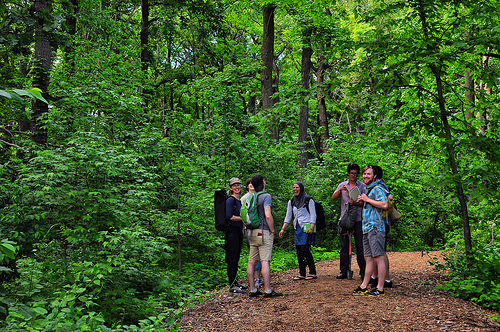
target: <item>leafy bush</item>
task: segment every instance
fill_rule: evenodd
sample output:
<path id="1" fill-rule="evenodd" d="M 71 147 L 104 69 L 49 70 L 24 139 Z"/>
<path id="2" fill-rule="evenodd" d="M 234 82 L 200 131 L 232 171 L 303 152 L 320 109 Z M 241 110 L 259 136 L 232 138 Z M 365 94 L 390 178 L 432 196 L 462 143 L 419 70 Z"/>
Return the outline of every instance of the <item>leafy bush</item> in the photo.
<path id="1" fill-rule="evenodd" d="M 0 275 L 2 283 L 0 283 L 0 319 L 5 319 L 8 313 L 9 300 L 4 297 L 5 293 L 3 287 L 3 281 L 8 280 L 12 272 L 12 269 L 6 266 L 2 266 L 5 264 L 13 261 L 15 257 L 15 254 L 18 248 L 14 242 L 6 239 L 2 239 L 0 243 Z"/>
<path id="2" fill-rule="evenodd" d="M 451 280 L 438 287 L 447 291 L 453 296 L 469 300 L 485 307 L 500 311 L 500 259 L 500 245 L 499 243 L 478 250 L 467 257 L 462 253 L 455 253 L 451 254 L 446 257 L 446 264 L 442 265 L 437 264 L 438 269 L 447 269 Z"/>

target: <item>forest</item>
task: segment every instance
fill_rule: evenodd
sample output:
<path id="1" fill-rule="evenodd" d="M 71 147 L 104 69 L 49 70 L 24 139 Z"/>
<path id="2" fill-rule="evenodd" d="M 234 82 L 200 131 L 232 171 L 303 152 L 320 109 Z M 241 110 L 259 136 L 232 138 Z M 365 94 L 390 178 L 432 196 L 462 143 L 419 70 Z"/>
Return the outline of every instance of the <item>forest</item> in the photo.
<path id="1" fill-rule="evenodd" d="M 500 310 L 500 233 L 497 226 L 500 209 L 499 81 L 500 77 L 500 4 L 494 0 L 245 0 L 5 0 L 0 3 L 0 328 L 4 331 L 141 331 L 174 330 L 182 307 L 201 301 L 208 290 L 225 286 L 224 235 L 214 227 L 214 191 L 227 188 L 232 176 L 245 180 L 258 172 L 264 176 L 273 199 L 274 221 L 281 227 L 294 181 L 302 180 L 308 193 L 325 207 L 327 227 L 319 233 L 314 255 L 316 261 L 338 257 L 337 222 L 341 206 L 330 198 L 337 185 L 345 180 L 348 163 L 380 165 L 402 218 L 392 228 L 388 251 L 447 250 L 445 269 L 450 277 L 442 289 L 490 309 Z M 288 270 L 297 266 L 292 235 L 275 241 L 271 271 Z M 240 263 L 243 280 L 248 253 L 245 248 Z"/>

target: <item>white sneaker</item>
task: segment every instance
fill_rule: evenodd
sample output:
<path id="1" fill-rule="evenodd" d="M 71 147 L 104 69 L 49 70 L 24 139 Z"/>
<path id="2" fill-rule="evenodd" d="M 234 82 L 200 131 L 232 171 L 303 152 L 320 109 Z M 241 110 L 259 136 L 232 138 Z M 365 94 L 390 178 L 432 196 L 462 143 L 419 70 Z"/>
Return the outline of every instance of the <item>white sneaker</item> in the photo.
<path id="1" fill-rule="evenodd" d="M 257 288 L 262 285 L 263 285 L 263 281 L 262 278 L 257 278 L 259 279 L 255 279 L 254 283 L 256 288 Z"/>
<path id="2" fill-rule="evenodd" d="M 234 286 L 241 288 L 239 289 L 246 291 L 244 290 L 248 290 L 248 287 L 239 283 L 238 281 Z"/>
<path id="3" fill-rule="evenodd" d="M 232 286 L 229 290 L 230 294 L 231 293 L 241 294 L 245 292 L 240 288 L 241 287 L 236 286 Z"/>

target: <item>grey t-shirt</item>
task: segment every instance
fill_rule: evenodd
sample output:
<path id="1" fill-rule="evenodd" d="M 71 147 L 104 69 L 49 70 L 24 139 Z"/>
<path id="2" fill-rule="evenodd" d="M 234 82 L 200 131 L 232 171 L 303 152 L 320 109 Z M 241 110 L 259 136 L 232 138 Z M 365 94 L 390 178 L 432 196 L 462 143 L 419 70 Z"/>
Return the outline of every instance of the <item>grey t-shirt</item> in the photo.
<path id="1" fill-rule="evenodd" d="M 261 219 L 263 222 L 259 228 L 262 226 L 263 229 L 269 230 L 269 228 L 265 215 L 264 207 L 267 206 L 272 206 L 272 199 L 270 194 L 266 192 L 264 193 L 259 195 L 257 199 L 257 208 L 258 214 Z"/>

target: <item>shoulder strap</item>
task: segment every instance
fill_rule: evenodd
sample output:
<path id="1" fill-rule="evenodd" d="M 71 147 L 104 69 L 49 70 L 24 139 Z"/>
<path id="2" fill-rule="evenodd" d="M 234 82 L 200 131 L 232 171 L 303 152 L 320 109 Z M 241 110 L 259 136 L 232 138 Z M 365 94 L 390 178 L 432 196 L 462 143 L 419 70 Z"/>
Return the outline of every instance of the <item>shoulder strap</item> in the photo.
<path id="1" fill-rule="evenodd" d="M 308 196 L 306 197 L 304 202 L 306 207 L 308 210 L 309 211 L 308 205 L 311 199 L 311 198 L 312 197 Z M 290 199 L 292 207 L 293 206 L 296 206 L 293 203 L 293 201 L 294 200 Z"/>
<path id="2" fill-rule="evenodd" d="M 232 198 L 233 202 L 232 209 L 233 207 L 233 213 L 234 211 L 234 207 L 235 207 L 237 203 L 236 204 L 236 199 L 235 197 L 231 195 L 231 196 L 228 197 L 228 199 Z"/>
<path id="3" fill-rule="evenodd" d="M 379 187 L 379 185 L 376 185 L 371 188 L 367 190 L 366 195 L 368 196 L 371 192 L 373 190 L 377 187 Z"/>
<path id="4" fill-rule="evenodd" d="M 366 191 L 366 196 L 370 196 L 369 195 L 373 189 L 374 189 L 379 185 L 376 185 L 374 186 Z M 367 202 L 364 202 L 363 204 L 363 208 L 366 206 Z"/>
<path id="5" fill-rule="evenodd" d="M 305 206 L 307 210 L 307 211 L 310 215 L 309 205 L 311 198 L 310 196 L 309 196 L 305 198 Z M 292 221 L 293 223 L 294 215 L 293 210 L 293 206 L 294 206 L 291 200 L 289 201 L 291 201 L 292 211 Z"/>
<path id="6" fill-rule="evenodd" d="M 256 192 L 255 195 L 255 204 L 257 207 L 258 203 L 258 197 L 263 194 L 268 193 L 265 191 L 259 191 L 261 192 Z"/>
<path id="7" fill-rule="evenodd" d="M 377 185 L 373 187 L 368 191 L 367 191 L 366 195 L 368 196 L 371 191 L 377 187 L 380 187 L 387 195 L 387 193 L 382 186 Z M 373 206 L 373 208 L 380 220 L 382 223 L 382 217 L 381 219 L 379 212 L 378 214 L 377 208 Z M 364 205 L 367 204 L 365 201 Z"/>
<path id="8" fill-rule="evenodd" d="M 257 214 L 258 212 L 258 197 L 262 194 L 268 193 L 265 191 L 261 191 L 256 193 L 255 203 L 257 208 Z M 262 218 L 260 218 L 261 220 L 260 226 L 259 226 L 262 231 L 264 228 L 264 222 L 266 218 L 265 213 L 265 209 L 264 211 L 263 210 L 264 214 L 263 220 Z M 263 209 L 265 208 L 263 207 L 262 207 Z"/>
<path id="9" fill-rule="evenodd" d="M 309 208 L 309 204 L 311 199 L 311 197 L 309 196 L 305 198 L 305 206 L 309 214 L 310 214 Z"/>

